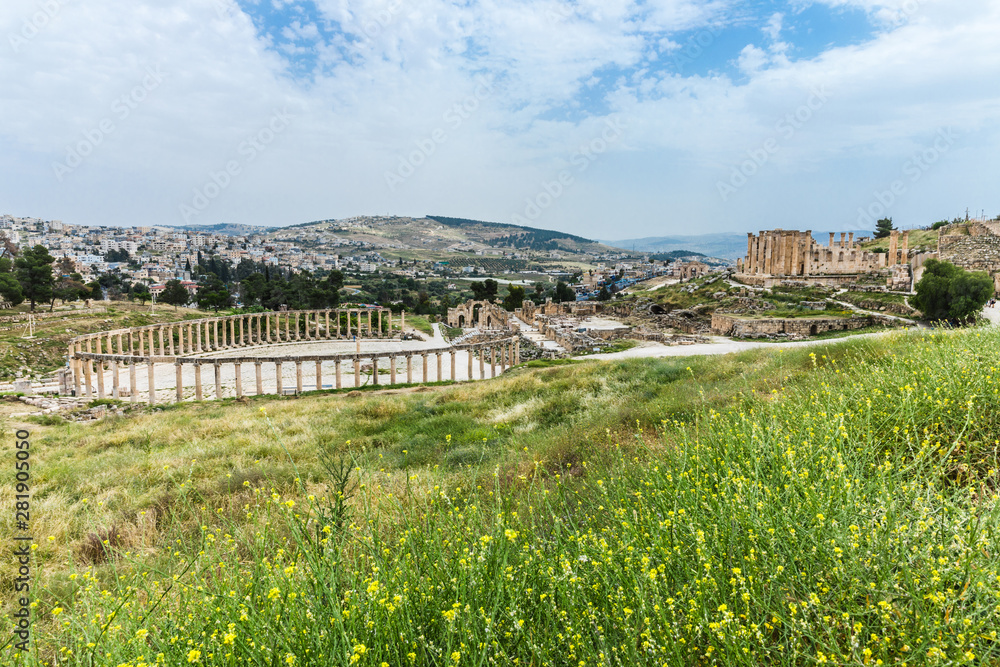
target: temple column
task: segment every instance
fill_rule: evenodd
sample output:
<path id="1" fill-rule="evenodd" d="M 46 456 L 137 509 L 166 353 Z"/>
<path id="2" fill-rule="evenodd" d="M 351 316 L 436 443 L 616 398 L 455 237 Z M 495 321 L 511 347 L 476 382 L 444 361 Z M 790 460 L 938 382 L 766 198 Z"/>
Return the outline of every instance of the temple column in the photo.
<path id="1" fill-rule="evenodd" d="M 222 345 L 219 338 L 219 320 L 217 319 L 213 321 L 214 345 L 213 350 L 218 350 L 222 349 Z"/>
<path id="2" fill-rule="evenodd" d="M 138 356 L 142 357 L 145 356 L 145 337 L 142 331 L 137 332 L 138 342 Z"/>
<path id="3" fill-rule="evenodd" d="M 223 398 L 222 392 L 221 369 L 221 363 L 217 362 L 213 363 L 214 369 L 215 395 L 216 400 Z"/>
<path id="4" fill-rule="evenodd" d="M 204 351 L 202 343 L 202 323 L 199 322 L 194 324 L 192 328 L 195 336 L 195 348 L 196 352 L 200 353 Z"/>
<path id="5" fill-rule="evenodd" d="M 382 331 L 382 312 L 380 309 L 378 312 L 378 319 L 377 317 L 378 325 L 378 332 L 377 337 L 381 338 L 383 334 Z"/>
<path id="6" fill-rule="evenodd" d="M 195 378 L 195 399 L 199 401 L 203 400 L 202 380 L 201 373 L 201 365 L 199 361 L 194 364 Z"/>
<path id="7" fill-rule="evenodd" d="M 360 357 L 355 357 L 354 362 L 354 368 L 355 386 L 356 388 L 361 386 L 361 381 L 360 377 L 361 369 Z"/>
<path id="8" fill-rule="evenodd" d="M 290 315 L 287 313 L 284 314 L 285 332 L 285 340 L 286 342 L 291 340 L 290 335 Z M 279 319 L 281 316 L 279 314 Z"/>
<path id="9" fill-rule="evenodd" d="M 480 346 L 479 351 L 479 370 L 480 374 L 479 379 L 485 379 L 485 355 L 483 350 Z"/>
<path id="10" fill-rule="evenodd" d="M 117 335 L 117 354 L 122 355 L 126 354 L 124 350 L 123 341 L 123 335 L 120 331 Z"/>
<path id="11" fill-rule="evenodd" d="M 473 363 L 474 359 L 473 350 L 470 346 L 468 349 L 467 347 L 468 359 L 467 367 L 468 377 L 469 381 L 473 380 Z"/>
<path id="12" fill-rule="evenodd" d="M 276 391 L 279 396 L 283 396 L 282 368 L 282 364 L 279 360 L 279 362 L 275 362 L 276 374 Z"/>
<path id="13" fill-rule="evenodd" d="M 325 339 L 331 339 L 330 318 L 330 312 L 328 309 L 325 313 Z"/>
<path id="14" fill-rule="evenodd" d="M 174 338 L 176 327 L 172 326 L 168 326 L 168 347 L 170 356 L 176 356 L 175 349 L 175 342 Z"/>
<path id="15" fill-rule="evenodd" d="M 428 354 L 422 354 L 422 383 L 429 383 L 428 364 Z"/>
<path id="16" fill-rule="evenodd" d="M 744 268 L 745 273 L 752 273 L 753 240 L 753 233 L 748 233 L 747 257 L 746 264 Z"/>
<path id="17" fill-rule="evenodd" d="M 413 384 L 412 373 L 412 355 L 407 354 L 406 357 L 406 366 L 407 384 Z"/>
<path id="18" fill-rule="evenodd" d="M 515 347 L 515 351 L 514 362 L 515 366 L 520 364 L 520 353 L 519 355 L 520 341 L 518 337 L 514 342 Z"/>
<path id="19" fill-rule="evenodd" d="M 456 351 L 451 349 L 450 356 L 450 379 L 455 382 L 456 379 Z"/>
<path id="20" fill-rule="evenodd" d="M 241 362 L 234 362 L 235 384 L 235 393 L 237 398 L 242 398 L 243 394 L 242 379 Z"/>
<path id="21" fill-rule="evenodd" d="M 231 317 L 228 321 L 228 347 L 236 347 L 235 324 L 235 319 Z"/>
<path id="22" fill-rule="evenodd" d="M 379 375 L 378 362 L 380 360 L 376 357 L 372 357 L 372 371 L 373 385 L 377 386 L 379 383 Z"/>
<path id="23" fill-rule="evenodd" d="M 492 346 L 490 348 L 490 355 L 491 359 L 490 363 L 491 369 L 490 373 L 491 373 L 490 377 L 495 379 L 496 375 L 496 347 Z"/>
<path id="24" fill-rule="evenodd" d="M 898 241 L 899 233 L 897 230 L 893 230 L 890 235 L 890 242 L 888 258 L 888 266 L 895 266 L 898 262 Z"/>
<path id="25" fill-rule="evenodd" d="M 175 366 L 175 374 L 176 396 L 176 402 L 180 403 L 183 399 L 183 375 L 182 364 L 176 361 Z"/>
<path id="26" fill-rule="evenodd" d="M 367 311 L 368 315 L 368 337 L 374 337 L 373 328 L 373 314 L 370 309 Z"/>
<path id="27" fill-rule="evenodd" d="M 299 395 L 303 392 L 303 382 L 302 361 L 296 361 L 296 394 Z"/>
<path id="28" fill-rule="evenodd" d="M 85 382 L 86 386 L 85 388 L 86 396 L 90 398 L 93 394 L 92 383 L 92 361 L 89 359 L 85 359 L 84 362 Z M 89 339 L 86 341 L 87 353 L 91 353 L 92 349 L 92 344 Z"/>
<path id="29" fill-rule="evenodd" d="M 443 363 L 443 353 L 439 352 L 435 354 L 436 358 L 436 366 L 437 370 L 436 381 L 441 382 L 443 379 L 442 365 Z"/>
<path id="30" fill-rule="evenodd" d="M 241 347 L 245 345 L 245 332 L 244 317 L 240 316 L 238 319 L 238 343 Z"/>
<path id="31" fill-rule="evenodd" d="M 390 385 L 396 385 L 396 356 L 389 356 L 390 364 Z"/>
<path id="32" fill-rule="evenodd" d="M 129 330 L 128 335 L 129 344 L 128 347 L 128 356 L 134 356 L 134 352 L 135 348 L 134 343 L 134 332 L 131 330 Z"/>
<path id="33" fill-rule="evenodd" d="M 75 344 L 70 347 L 70 353 L 69 357 L 71 361 L 71 367 L 73 372 L 74 390 L 74 397 L 81 397 L 81 374 L 82 370 L 81 365 L 81 360 L 76 357 L 77 345 Z"/>
<path id="34" fill-rule="evenodd" d="M 312 312 L 306 311 L 303 315 L 304 332 L 306 340 L 312 340 L 311 329 L 311 319 Z"/>
<path id="35" fill-rule="evenodd" d="M 166 349 L 164 337 L 164 327 L 158 327 L 158 337 L 160 356 L 166 356 Z"/>
<path id="36" fill-rule="evenodd" d="M 341 312 L 339 309 L 334 312 L 336 319 L 336 337 L 339 339 L 341 336 Z"/>
<path id="37" fill-rule="evenodd" d="M 111 363 L 112 375 L 112 396 L 115 400 L 120 398 L 120 387 L 119 364 L 116 360 Z"/>
<path id="38" fill-rule="evenodd" d="M 322 360 L 316 360 L 316 391 L 323 391 L 323 379 Z"/>
<path id="39" fill-rule="evenodd" d="M 255 368 L 256 393 L 258 396 L 263 395 L 262 362 L 257 361 L 254 362 Z"/>
<path id="40" fill-rule="evenodd" d="M 337 359 L 335 362 L 335 385 L 336 389 L 342 389 L 342 377 L 341 360 Z"/>

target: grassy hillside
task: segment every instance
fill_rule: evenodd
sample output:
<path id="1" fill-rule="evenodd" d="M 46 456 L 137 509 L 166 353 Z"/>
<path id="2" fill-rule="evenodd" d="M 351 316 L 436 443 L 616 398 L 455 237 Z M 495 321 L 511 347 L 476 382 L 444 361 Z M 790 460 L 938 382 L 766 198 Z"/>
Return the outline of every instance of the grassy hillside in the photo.
<path id="1" fill-rule="evenodd" d="M 904 334 L 784 351 L 760 351 L 722 358 L 531 364 L 494 381 L 434 389 L 186 405 L 92 425 L 32 426 L 37 589 L 36 644 L 29 660 L 0 649 L 0 664 L 143 664 L 574 665 L 947 664 L 996 664 L 1000 651 L 995 630 L 1000 599 L 997 502 L 1000 393 L 994 360 L 1000 331 Z M 0 562 L 0 584 L 9 603 L 14 567 L 10 556 Z M 0 529 L 14 533 L 12 498 L 3 496 Z M 13 466 L 3 466 L 2 482 L 11 489 Z M 13 458 L 10 437 L 4 438 L 4 455 Z"/>
<path id="2" fill-rule="evenodd" d="M 206 315 L 194 309 L 157 306 L 155 314 L 150 314 L 150 306 L 119 302 L 100 302 L 96 305 L 100 308 L 106 307 L 106 312 L 76 311 L 66 311 L 51 318 L 47 308 L 37 310 L 38 315 L 45 318 L 37 320 L 34 338 L 26 338 L 26 322 L 13 323 L 0 321 L 0 380 L 11 380 L 19 370 L 26 375 L 45 374 L 53 371 L 64 364 L 69 341 L 76 336 L 124 327 L 132 327 L 169 322 L 190 318 L 204 317 Z M 22 306 L 16 309 L 0 311 L 0 319 L 25 316 L 28 306 Z"/>

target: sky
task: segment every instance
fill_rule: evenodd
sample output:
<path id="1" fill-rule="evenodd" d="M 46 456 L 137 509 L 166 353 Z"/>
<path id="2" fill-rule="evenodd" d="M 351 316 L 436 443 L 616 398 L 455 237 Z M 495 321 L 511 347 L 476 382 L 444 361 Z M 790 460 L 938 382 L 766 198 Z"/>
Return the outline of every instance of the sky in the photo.
<path id="1" fill-rule="evenodd" d="M 1000 215 L 1000 46 L 1000 0 L 534 0 L 4 0 L 0 5 L 0 212 L 79 224 L 120 226 L 237 223 L 277 226 L 360 215 L 440 215 L 528 225 L 605 239 L 790 229 L 865 231 L 886 215 L 903 229 L 970 214 Z"/>

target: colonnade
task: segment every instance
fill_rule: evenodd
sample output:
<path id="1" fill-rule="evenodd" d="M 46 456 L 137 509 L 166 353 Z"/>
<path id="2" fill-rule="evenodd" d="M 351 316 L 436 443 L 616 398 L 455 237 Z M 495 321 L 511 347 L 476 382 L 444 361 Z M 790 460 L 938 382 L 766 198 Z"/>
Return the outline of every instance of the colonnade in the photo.
<path id="1" fill-rule="evenodd" d="M 520 343 L 517 337 L 503 339 L 436 349 L 404 351 L 343 353 L 326 355 L 206 358 L 119 355 L 96 352 L 77 352 L 74 358 L 74 387 L 78 396 L 121 399 L 128 396 L 132 402 L 157 403 L 157 368 L 159 364 L 161 384 L 165 365 L 174 366 L 173 396 L 177 402 L 190 399 L 223 398 L 229 396 L 300 393 L 304 391 L 380 385 L 414 384 L 416 367 L 421 383 L 459 380 L 459 356 L 466 364 L 464 380 L 489 379 L 518 364 L 520 359 Z M 285 369 L 294 366 L 294 379 L 286 384 Z M 108 370 L 111 374 L 110 387 L 105 379 Z"/>

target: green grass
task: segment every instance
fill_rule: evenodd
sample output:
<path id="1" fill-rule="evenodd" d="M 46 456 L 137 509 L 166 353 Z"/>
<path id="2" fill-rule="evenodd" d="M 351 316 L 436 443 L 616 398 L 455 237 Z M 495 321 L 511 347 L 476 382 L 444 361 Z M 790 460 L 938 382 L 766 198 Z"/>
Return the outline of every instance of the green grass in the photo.
<path id="1" fill-rule="evenodd" d="M 407 313 L 405 317 L 405 324 L 427 335 L 433 335 L 433 329 L 431 321 L 426 316 L 414 315 Z"/>
<path id="2" fill-rule="evenodd" d="M 906 333 L 791 350 L 758 350 L 726 357 L 626 361 L 519 369 L 496 380 L 420 392 L 199 404 L 96 424 L 37 427 L 32 443 L 36 553 L 36 644 L 28 657 L 0 649 L 0 664 L 161 664 L 632 665 L 996 664 L 1000 651 L 995 632 L 1000 594 L 998 463 L 1000 383 L 994 361 L 1000 330 Z M 1 499 L 0 530 L 13 532 L 10 496 Z M 14 571 L 9 559 L 0 565 L 0 584 L 9 591 Z M 13 467 L 0 472 L 9 488 Z"/>
<path id="3" fill-rule="evenodd" d="M 619 339 L 601 347 L 599 352 L 594 352 L 592 348 L 575 353 L 574 356 L 587 356 L 595 354 L 601 354 L 621 352 L 632 349 L 638 345 L 638 341 L 623 339 Z"/>

